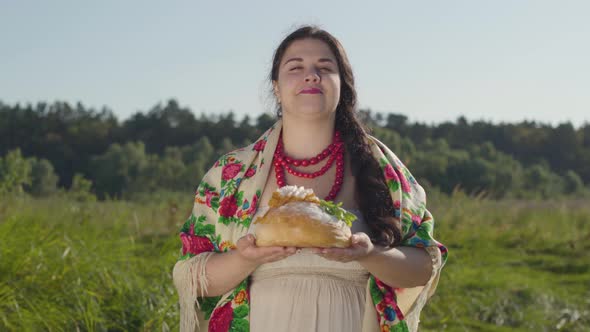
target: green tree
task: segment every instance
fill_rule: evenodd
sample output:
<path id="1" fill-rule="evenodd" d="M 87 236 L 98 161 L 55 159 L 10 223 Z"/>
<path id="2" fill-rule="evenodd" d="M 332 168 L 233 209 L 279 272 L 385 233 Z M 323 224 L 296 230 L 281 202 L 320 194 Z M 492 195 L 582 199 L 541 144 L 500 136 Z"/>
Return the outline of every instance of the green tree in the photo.
<path id="1" fill-rule="evenodd" d="M 182 160 L 182 155 L 180 149 L 175 147 L 167 148 L 164 156 L 160 157 L 156 155 L 147 155 L 148 163 L 141 170 L 139 174 L 130 180 L 125 191 L 130 194 L 141 193 L 147 193 L 160 190 L 179 191 L 188 191 L 192 186 L 184 176 L 186 168 Z"/>
<path id="2" fill-rule="evenodd" d="M 131 183 L 135 181 L 149 164 L 148 156 L 145 151 L 145 146 L 143 142 L 129 142 L 123 145 L 114 144 L 103 154 L 92 159 L 92 173 L 97 194 L 101 197 L 108 193 L 111 196 L 120 197 L 126 189 L 130 187 Z"/>
<path id="3" fill-rule="evenodd" d="M 20 193 L 24 192 L 24 186 L 31 185 L 32 178 L 31 177 L 31 162 L 22 156 L 20 149 L 14 149 L 16 150 L 9 151 L 7 155 L 0 159 L 0 193 L 5 193 L 9 192 Z"/>
<path id="4" fill-rule="evenodd" d="M 224 154 L 232 151 L 236 148 L 230 139 L 226 137 L 222 140 L 220 145 L 216 152 L 217 152 L 216 155 L 218 157 Z"/>
<path id="5" fill-rule="evenodd" d="M 207 165 L 211 163 L 215 157 L 215 148 L 211 143 L 208 137 L 202 136 L 197 142 L 192 145 L 183 147 L 181 150 L 182 152 L 182 159 L 185 164 L 190 164 L 195 162 L 199 162 L 200 164 Z"/>
<path id="6" fill-rule="evenodd" d="M 89 202 L 96 201 L 96 197 L 91 191 L 92 185 L 92 181 L 85 178 L 82 174 L 76 173 L 73 178 L 71 187 L 68 192 L 68 196 L 69 196 L 78 201 L 83 202 Z"/>
<path id="7" fill-rule="evenodd" d="M 564 192 L 563 187 L 563 180 L 549 169 L 545 164 L 536 164 L 524 170 L 524 180 L 523 187 L 526 191 L 522 193 L 525 197 L 548 198 Z"/>
<path id="8" fill-rule="evenodd" d="M 579 193 L 584 189 L 584 185 L 582 180 L 578 174 L 571 170 L 568 170 L 563 177 L 564 185 L 564 192 L 567 194 L 575 194 Z"/>
<path id="9" fill-rule="evenodd" d="M 59 178 L 56 174 L 52 165 L 47 159 L 43 159 L 31 158 L 31 186 L 26 190 L 35 196 L 47 196 L 56 193 Z"/>
<path id="10" fill-rule="evenodd" d="M 258 130 L 262 131 L 266 130 L 275 123 L 275 119 L 272 114 L 264 113 L 257 117 L 256 122 L 256 126 Z"/>

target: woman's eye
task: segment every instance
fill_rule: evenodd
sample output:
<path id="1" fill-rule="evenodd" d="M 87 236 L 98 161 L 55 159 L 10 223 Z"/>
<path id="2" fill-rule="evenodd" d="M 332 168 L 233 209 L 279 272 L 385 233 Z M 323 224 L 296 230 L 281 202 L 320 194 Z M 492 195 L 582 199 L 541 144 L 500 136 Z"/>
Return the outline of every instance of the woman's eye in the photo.
<path id="1" fill-rule="evenodd" d="M 327 71 L 332 71 L 332 68 L 320 68 L 320 70 Z M 304 68 L 302 67 L 294 67 L 290 69 L 289 70 L 289 71 L 293 71 L 294 70 Z"/>
<path id="2" fill-rule="evenodd" d="M 320 71 L 326 71 L 331 72 L 332 70 L 331 68 L 325 67 L 323 68 L 319 68 Z M 304 67 L 298 66 L 300 67 L 295 67 L 290 69 L 289 71 L 293 71 L 298 69 L 302 69 Z"/>

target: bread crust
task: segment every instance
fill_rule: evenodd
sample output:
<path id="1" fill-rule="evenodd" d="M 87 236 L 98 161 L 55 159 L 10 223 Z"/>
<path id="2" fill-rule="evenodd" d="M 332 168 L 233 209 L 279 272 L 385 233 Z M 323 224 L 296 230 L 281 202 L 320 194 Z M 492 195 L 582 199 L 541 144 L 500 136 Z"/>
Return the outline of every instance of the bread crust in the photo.
<path id="1" fill-rule="evenodd" d="M 257 246 L 290 246 L 303 248 L 310 247 L 331 248 L 329 247 L 345 248 L 351 246 L 351 230 L 345 222 L 339 220 L 323 211 L 315 200 L 285 200 L 282 205 L 274 204 L 265 214 L 254 221 L 255 227 L 254 232 Z"/>

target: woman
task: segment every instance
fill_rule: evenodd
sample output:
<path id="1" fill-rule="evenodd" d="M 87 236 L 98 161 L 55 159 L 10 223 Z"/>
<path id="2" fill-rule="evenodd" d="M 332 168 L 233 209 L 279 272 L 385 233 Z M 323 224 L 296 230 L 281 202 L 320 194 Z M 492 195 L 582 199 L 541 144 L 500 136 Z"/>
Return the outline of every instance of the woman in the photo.
<path id="1" fill-rule="evenodd" d="M 214 331 L 416 331 L 421 310 L 436 288 L 440 270 L 446 260 L 447 249 L 432 238 L 434 221 L 425 206 L 424 191 L 397 157 L 383 144 L 365 132 L 356 117 L 356 95 L 352 70 L 342 46 L 331 34 L 315 27 L 303 26 L 285 38 L 275 52 L 270 78 L 278 106 L 278 121 L 252 145 L 229 153 L 220 158 L 205 176 L 198 189 L 192 214 L 181 230 L 182 256 L 174 268 L 174 281 L 179 293 L 181 308 L 181 331 L 193 331 L 197 327 Z M 265 209 L 273 191 L 285 185 L 297 185 L 313 189 L 318 197 L 342 203 L 342 207 L 356 214 L 360 218 L 353 226 L 353 246 L 346 249 L 313 249 L 301 252 L 297 248 L 257 247 L 250 225 L 254 217 Z"/>

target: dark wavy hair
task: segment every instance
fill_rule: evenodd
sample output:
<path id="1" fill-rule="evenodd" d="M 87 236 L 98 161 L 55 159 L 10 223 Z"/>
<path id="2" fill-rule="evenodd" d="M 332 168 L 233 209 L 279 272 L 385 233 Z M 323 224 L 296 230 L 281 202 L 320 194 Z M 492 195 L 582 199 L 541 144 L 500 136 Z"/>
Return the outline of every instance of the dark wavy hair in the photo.
<path id="1" fill-rule="evenodd" d="M 273 56 L 272 67 L 269 77 L 271 85 L 273 81 L 278 81 L 278 75 L 279 67 L 286 49 L 296 40 L 309 39 L 314 39 L 322 41 L 328 45 L 337 60 L 341 82 L 340 91 L 340 98 L 336 110 L 335 126 L 341 133 L 349 154 L 356 157 L 351 159 L 351 170 L 356 179 L 356 187 L 355 198 L 371 232 L 370 237 L 374 243 L 388 247 L 393 247 L 401 242 L 401 228 L 398 219 L 394 218 L 394 208 L 385 179 L 378 163 L 372 155 L 367 140 L 368 130 L 357 117 L 357 97 L 352 69 L 344 49 L 338 40 L 332 35 L 319 27 L 306 25 L 299 28 L 292 32 L 280 43 Z M 277 103 L 276 114 L 278 118 L 282 118 L 282 110 Z"/>

